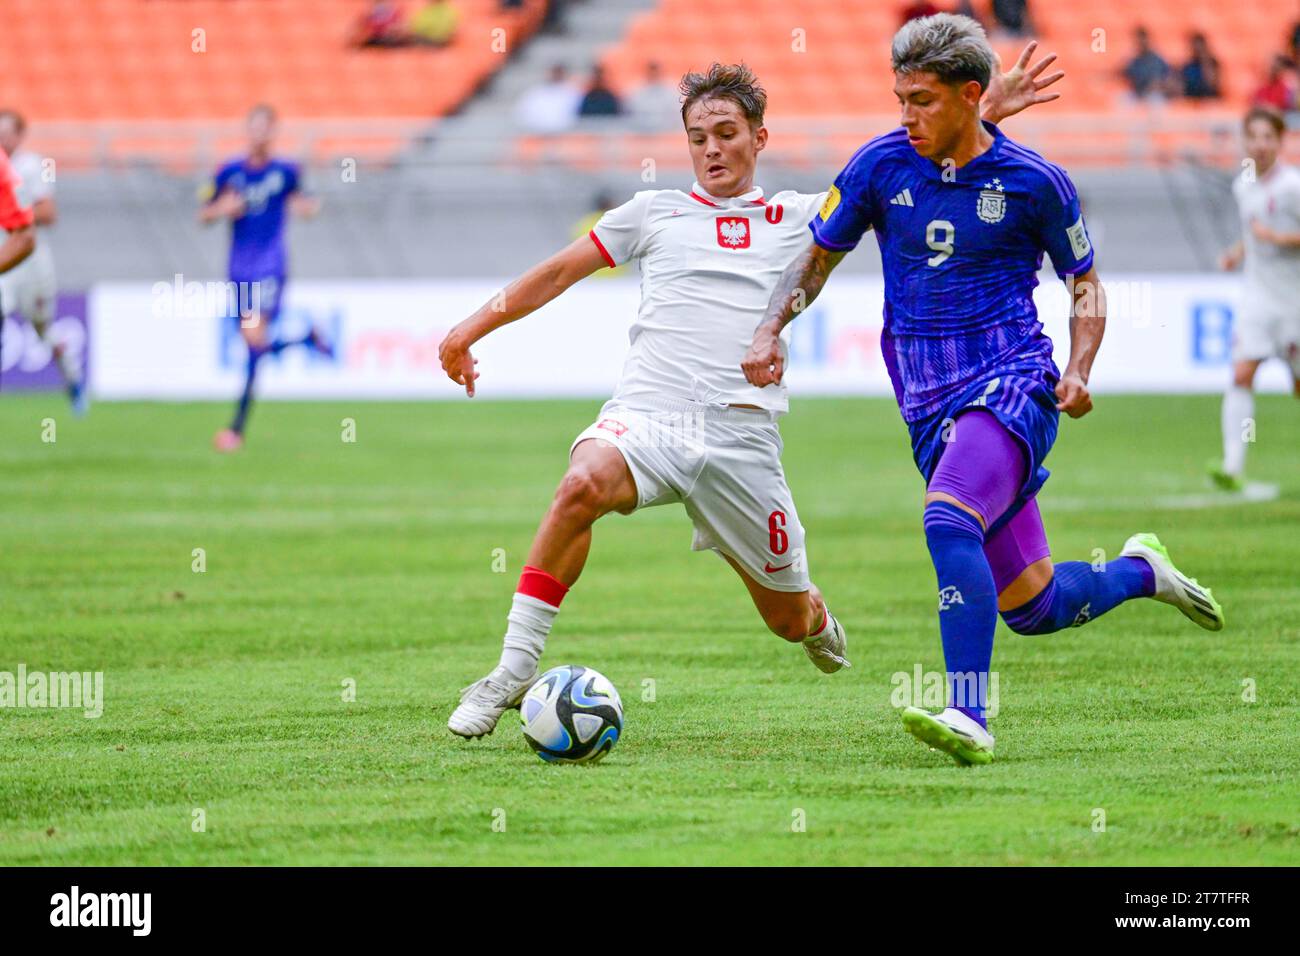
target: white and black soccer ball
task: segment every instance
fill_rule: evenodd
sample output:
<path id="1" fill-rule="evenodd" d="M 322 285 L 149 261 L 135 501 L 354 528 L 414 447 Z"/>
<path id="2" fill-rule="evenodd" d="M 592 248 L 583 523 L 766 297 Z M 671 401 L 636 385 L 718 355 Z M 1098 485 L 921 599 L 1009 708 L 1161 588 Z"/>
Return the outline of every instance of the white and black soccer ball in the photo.
<path id="1" fill-rule="evenodd" d="M 540 758 L 549 762 L 595 762 L 604 757 L 619 739 L 623 724 L 623 709 L 617 690 L 609 680 L 593 669 L 574 665 L 563 665 L 550 669 L 541 675 L 522 699 L 519 707 L 524 737 Z"/>

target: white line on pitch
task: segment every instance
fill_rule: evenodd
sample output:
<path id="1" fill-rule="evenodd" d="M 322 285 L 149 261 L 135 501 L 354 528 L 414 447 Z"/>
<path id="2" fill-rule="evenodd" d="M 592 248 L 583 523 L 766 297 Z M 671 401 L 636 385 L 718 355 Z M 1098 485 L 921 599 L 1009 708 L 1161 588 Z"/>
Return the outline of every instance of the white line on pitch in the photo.
<path id="1" fill-rule="evenodd" d="M 1248 482 L 1240 492 L 1212 492 L 1159 496 L 1147 499 L 1138 498 L 1121 501 L 1103 498 L 1069 497 L 1044 499 L 1044 507 L 1051 510 L 1072 511 L 1084 511 L 1105 509 L 1140 510 L 1144 509 L 1169 510 L 1194 510 L 1275 501 L 1280 495 L 1280 488 L 1277 484 Z"/>

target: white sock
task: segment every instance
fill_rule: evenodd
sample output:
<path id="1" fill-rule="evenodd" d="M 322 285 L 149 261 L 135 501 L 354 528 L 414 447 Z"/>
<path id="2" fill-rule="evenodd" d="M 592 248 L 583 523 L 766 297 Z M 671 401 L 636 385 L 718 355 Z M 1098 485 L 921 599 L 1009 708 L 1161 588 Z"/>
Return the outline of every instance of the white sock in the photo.
<path id="1" fill-rule="evenodd" d="M 500 664 L 504 666 L 519 680 L 530 678 L 535 672 L 548 635 L 559 609 L 539 599 L 517 592 L 514 596 L 504 639 Z"/>
<path id="2" fill-rule="evenodd" d="M 66 385 L 70 385 L 77 382 L 79 371 L 68 349 L 58 347 L 49 336 L 50 326 L 49 322 L 44 322 L 39 325 L 34 326 L 41 342 L 50 348 Z"/>
<path id="3" fill-rule="evenodd" d="M 1223 435 L 1224 471 L 1235 476 L 1243 475 L 1246 455 L 1246 443 L 1243 439 L 1244 422 L 1254 416 L 1254 398 L 1252 389 L 1231 385 L 1225 393 L 1223 401 L 1221 422 Z"/>
<path id="4" fill-rule="evenodd" d="M 803 641 L 811 643 L 815 642 L 830 632 L 830 626 L 832 618 L 828 609 L 824 607 L 824 617 L 820 629 L 806 637 Z"/>
<path id="5" fill-rule="evenodd" d="M 79 378 L 79 370 L 76 365 L 69 350 L 65 348 L 57 350 L 56 360 L 63 377 L 65 384 L 70 385 L 78 382 Z"/>

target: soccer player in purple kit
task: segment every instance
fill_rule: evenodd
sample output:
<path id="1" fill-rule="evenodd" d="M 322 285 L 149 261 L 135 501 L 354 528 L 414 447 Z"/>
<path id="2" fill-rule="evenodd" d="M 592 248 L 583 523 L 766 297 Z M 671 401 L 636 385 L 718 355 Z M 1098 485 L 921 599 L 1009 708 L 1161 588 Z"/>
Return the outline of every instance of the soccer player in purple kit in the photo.
<path id="1" fill-rule="evenodd" d="M 213 442 L 217 450 L 225 452 L 241 449 L 258 367 L 265 355 L 278 354 L 289 346 L 306 345 L 325 355 L 333 355 L 332 349 L 314 328 L 299 339 L 282 339 L 277 328 L 287 271 L 287 259 L 284 236 L 287 211 L 309 219 L 318 214 L 320 200 L 303 192 L 298 164 L 273 156 L 272 148 L 277 116 L 269 105 L 257 105 L 247 117 L 248 155 L 227 161 L 216 173 L 198 217 L 203 225 L 226 219 L 232 223 L 229 278 L 238 303 L 237 313 L 226 318 L 237 323 L 247 349 L 245 382 L 231 425 L 217 433 Z"/>
<path id="2" fill-rule="evenodd" d="M 1115 559 L 1097 568 L 1083 561 L 1053 565 L 1035 496 L 1049 474 L 1042 464 L 1056 437 L 1060 411 L 1078 419 L 1092 409 L 1087 382 L 1105 327 L 1105 301 L 1075 189 L 1065 172 L 980 119 L 980 101 L 997 60 L 980 25 L 964 16 L 941 14 L 908 22 L 893 38 L 892 59 L 903 127 L 866 143 L 841 172 L 811 226 L 812 242 L 780 279 L 742 366 L 751 384 L 779 383 L 784 367 L 776 336 L 816 296 L 831 272 L 869 229 L 875 229 L 885 276 L 885 326 L 881 348 L 911 440 L 916 465 L 927 482 L 922 524 L 938 581 L 939 621 L 949 686 L 949 706 L 938 716 L 910 706 L 902 718 L 911 734 L 964 764 L 991 762 L 995 745 L 984 715 L 997 614 L 1018 634 L 1044 634 L 1083 624 L 1134 598 L 1149 597 L 1172 604 L 1204 629 L 1222 629 L 1224 613 L 1209 591 L 1179 572 L 1155 534 L 1134 534 Z M 1072 293 L 1071 348 L 1066 371 L 1059 373 L 1031 296 L 1045 251 Z"/>

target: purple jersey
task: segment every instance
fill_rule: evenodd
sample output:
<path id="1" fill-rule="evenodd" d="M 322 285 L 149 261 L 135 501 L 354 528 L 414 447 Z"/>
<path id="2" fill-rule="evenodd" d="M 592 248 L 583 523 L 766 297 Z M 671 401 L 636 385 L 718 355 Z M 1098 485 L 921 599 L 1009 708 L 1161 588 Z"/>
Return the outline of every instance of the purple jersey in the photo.
<path id="1" fill-rule="evenodd" d="M 1061 278 L 1090 270 L 1094 256 L 1074 187 L 1065 172 L 985 123 L 994 140 L 990 149 L 962 167 L 943 168 L 915 152 L 901 127 L 864 145 L 838 176 L 819 215 L 809 224 L 818 245 L 836 251 L 853 249 L 867 229 L 874 229 L 881 251 L 885 281 L 885 356 L 905 420 L 912 423 L 943 409 L 973 383 L 1000 373 L 1059 377 L 1031 295 L 1046 251 Z"/>
<path id="2" fill-rule="evenodd" d="M 230 160 L 218 170 L 212 185 L 212 201 L 228 188 L 242 196 L 246 205 L 245 214 L 232 223 L 232 240 L 229 264 L 229 278 L 234 281 L 254 281 L 269 277 L 284 277 L 287 267 L 284 234 L 287 200 L 301 188 L 298 165 L 274 157 L 264 166 L 253 166 L 248 158 Z"/>

